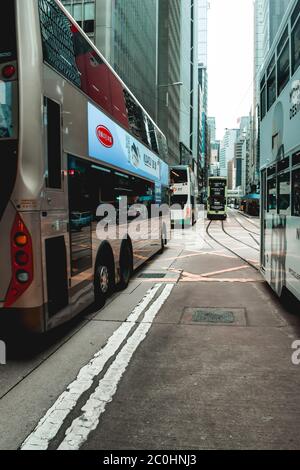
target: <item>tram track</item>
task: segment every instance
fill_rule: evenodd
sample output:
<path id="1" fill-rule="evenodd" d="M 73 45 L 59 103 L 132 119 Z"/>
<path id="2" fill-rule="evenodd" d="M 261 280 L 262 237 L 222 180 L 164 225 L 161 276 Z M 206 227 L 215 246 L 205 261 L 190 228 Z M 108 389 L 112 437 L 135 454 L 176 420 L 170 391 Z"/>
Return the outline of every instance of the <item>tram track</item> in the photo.
<path id="1" fill-rule="evenodd" d="M 224 227 L 224 221 L 222 221 L 222 231 L 228 236 L 234 240 L 258 252 L 261 251 L 258 248 L 254 247 L 249 244 L 245 242 L 240 240 L 228 232 Z"/>
<path id="2" fill-rule="evenodd" d="M 238 223 L 245 231 L 249 232 L 249 234 L 252 234 L 257 236 L 260 237 L 260 234 L 254 231 L 249 229 L 241 223 L 237 216 L 234 213 L 232 214 L 234 218 Z"/>
<path id="3" fill-rule="evenodd" d="M 220 246 L 224 248 L 243 261 L 255 270 L 255 271 L 260 272 L 260 269 L 248 260 L 218 240 L 211 234 L 210 230 L 209 230 L 211 226 L 213 221 L 210 221 L 206 228 L 206 232 L 209 238 L 211 239 Z M 228 235 L 224 230 L 224 224 L 222 220 L 222 229 L 225 234 Z M 244 242 L 240 242 L 238 239 L 239 243 L 243 243 Z"/>

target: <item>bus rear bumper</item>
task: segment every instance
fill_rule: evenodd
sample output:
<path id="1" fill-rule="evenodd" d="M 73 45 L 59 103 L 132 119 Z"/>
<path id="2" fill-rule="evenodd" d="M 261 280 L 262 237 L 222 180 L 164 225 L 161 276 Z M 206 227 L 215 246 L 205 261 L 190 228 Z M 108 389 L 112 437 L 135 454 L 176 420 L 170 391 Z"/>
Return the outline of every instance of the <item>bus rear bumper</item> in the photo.
<path id="1" fill-rule="evenodd" d="M 16 329 L 17 330 L 21 330 L 32 333 L 42 333 L 45 331 L 44 318 L 44 310 L 43 305 L 39 307 L 18 309 L 10 308 L 0 308 L 0 334 L 3 332 L 12 332 Z"/>
<path id="2" fill-rule="evenodd" d="M 227 214 L 207 214 L 207 219 L 212 220 L 226 220 L 227 218 Z"/>

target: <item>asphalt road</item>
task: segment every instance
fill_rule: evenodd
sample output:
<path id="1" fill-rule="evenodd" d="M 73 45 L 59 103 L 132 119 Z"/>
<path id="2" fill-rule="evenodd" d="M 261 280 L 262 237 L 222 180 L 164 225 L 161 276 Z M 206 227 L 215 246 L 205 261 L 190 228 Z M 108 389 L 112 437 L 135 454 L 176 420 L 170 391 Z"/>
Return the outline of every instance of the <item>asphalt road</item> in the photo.
<path id="1" fill-rule="evenodd" d="M 46 342 L 34 346 L 20 342 L 10 351 L 7 365 L 0 367 L 0 449 L 203 449 L 296 449 L 300 447 L 300 367 L 291 362 L 293 340 L 300 339 L 300 312 L 295 308 L 288 308 L 280 303 L 255 269 L 259 262 L 259 219 L 247 218 L 231 210 L 223 229 L 220 221 L 212 221 L 207 234 L 202 225 L 186 230 L 183 239 L 173 239 L 163 254 L 154 258 L 136 273 L 127 290 L 114 295 L 100 312 L 89 310 L 69 324 L 50 334 Z"/>

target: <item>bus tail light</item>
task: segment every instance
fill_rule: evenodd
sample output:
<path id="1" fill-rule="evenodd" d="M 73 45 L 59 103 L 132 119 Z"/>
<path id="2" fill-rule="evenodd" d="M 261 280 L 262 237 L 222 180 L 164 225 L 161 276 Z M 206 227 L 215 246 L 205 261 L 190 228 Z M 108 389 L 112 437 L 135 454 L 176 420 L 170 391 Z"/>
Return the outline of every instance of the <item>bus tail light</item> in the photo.
<path id="1" fill-rule="evenodd" d="M 30 234 L 27 228 L 19 215 L 17 215 L 11 232 L 11 255 L 12 277 L 11 282 L 6 297 L 4 307 L 11 307 L 21 295 L 25 292 L 32 282 L 33 278 L 33 265 L 32 242 Z"/>
<path id="2" fill-rule="evenodd" d="M 13 77 L 15 75 L 16 71 L 16 69 L 14 65 L 6 65 L 2 70 L 2 74 L 5 79 L 9 79 Z"/>

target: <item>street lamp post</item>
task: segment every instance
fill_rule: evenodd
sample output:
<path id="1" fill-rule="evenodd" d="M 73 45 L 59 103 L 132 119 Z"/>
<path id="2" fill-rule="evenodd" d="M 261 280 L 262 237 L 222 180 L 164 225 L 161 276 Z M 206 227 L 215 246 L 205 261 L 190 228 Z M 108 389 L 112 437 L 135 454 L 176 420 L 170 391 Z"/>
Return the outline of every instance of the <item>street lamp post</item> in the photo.
<path id="1" fill-rule="evenodd" d="M 166 107 L 168 107 L 169 103 L 169 92 L 168 88 L 171 86 L 183 86 L 183 82 L 179 82 L 181 81 L 177 82 L 176 82 L 168 84 L 159 85 L 158 88 L 167 88 L 166 95 Z"/>

